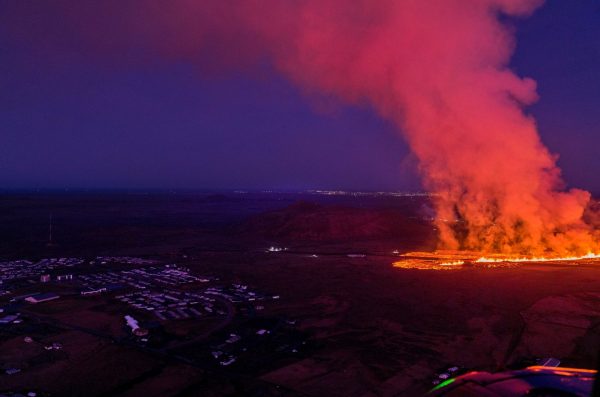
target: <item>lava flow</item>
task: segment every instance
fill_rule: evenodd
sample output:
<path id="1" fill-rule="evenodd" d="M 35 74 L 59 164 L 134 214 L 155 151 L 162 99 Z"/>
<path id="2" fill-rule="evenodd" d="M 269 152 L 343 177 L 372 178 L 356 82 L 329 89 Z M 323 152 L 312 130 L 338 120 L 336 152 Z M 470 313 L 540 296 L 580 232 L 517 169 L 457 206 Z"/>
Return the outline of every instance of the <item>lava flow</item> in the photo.
<path id="1" fill-rule="evenodd" d="M 523 263 L 558 262 L 583 263 L 600 260 L 600 254 L 591 252 L 585 255 L 577 256 L 553 257 L 514 257 L 498 254 L 494 254 L 487 256 L 482 256 L 476 252 L 468 251 L 448 251 L 422 252 L 411 252 L 400 255 L 403 259 L 392 264 L 395 267 L 406 269 L 441 270 L 454 270 L 469 266 L 481 268 L 515 267 Z"/>
<path id="2" fill-rule="evenodd" d="M 474 262 L 479 263 L 488 263 L 511 262 L 562 262 L 575 261 L 587 259 L 600 259 L 600 254 L 590 252 L 585 255 L 579 256 L 555 257 L 535 257 L 527 258 L 529 257 L 511 258 L 499 258 L 481 257 Z"/>

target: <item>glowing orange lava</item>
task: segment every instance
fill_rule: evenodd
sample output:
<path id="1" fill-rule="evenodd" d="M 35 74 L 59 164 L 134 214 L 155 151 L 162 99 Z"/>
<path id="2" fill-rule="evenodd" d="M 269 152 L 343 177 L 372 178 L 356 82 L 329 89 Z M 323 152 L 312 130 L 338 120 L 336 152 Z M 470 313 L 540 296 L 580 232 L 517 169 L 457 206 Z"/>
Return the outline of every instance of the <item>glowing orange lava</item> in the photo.
<path id="1" fill-rule="evenodd" d="M 528 257 L 510 258 L 511 257 L 503 258 L 497 258 L 481 257 L 474 261 L 477 263 L 487 263 L 510 262 L 555 262 L 576 261 L 586 259 L 600 259 L 600 254 L 590 252 L 585 255 L 579 256 L 555 257 L 534 257 L 526 258 Z"/>
<path id="2" fill-rule="evenodd" d="M 600 260 L 600 254 L 591 252 L 580 256 L 552 257 L 514 257 L 498 254 L 490 254 L 482 257 L 480 253 L 469 251 L 435 251 L 433 252 L 410 252 L 399 256 L 403 258 L 393 263 L 394 267 L 406 269 L 437 270 L 453 270 L 460 269 L 466 266 L 482 268 L 511 267 L 516 267 L 523 263 L 556 262 L 570 262 L 593 261 Z"/>

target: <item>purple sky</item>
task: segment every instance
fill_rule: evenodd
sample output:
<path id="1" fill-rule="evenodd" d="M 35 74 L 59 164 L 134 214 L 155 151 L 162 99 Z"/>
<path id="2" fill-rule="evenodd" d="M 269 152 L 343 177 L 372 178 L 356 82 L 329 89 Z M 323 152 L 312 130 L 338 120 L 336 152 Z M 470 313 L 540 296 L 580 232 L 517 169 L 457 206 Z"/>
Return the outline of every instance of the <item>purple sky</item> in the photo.
<path id="1" fill-rule="evenodd" d="M 266 66 L 257 73 L 206 74 L 187 64 L 137 61 L 133 54 L 127 62 L 109 62 L 81 54 L 77 46 L 66 45 L 51 51 L 39 51 L 34 44 L 20 41 L 0 27 L 0 188 L 208 188 L 287 189 L 324 188 L 407 190 L 419 189 L 414 162 L 402 138 L 389 123 L 382 121 L 368 109 L 349 107 L 329 101 L 308 100 L 291 84 Z M 593 0 L 569 1 L 551 0 L 532 17 L 517 24 L 518 46 L 512 65 L 519 73 L 537 79 L 541 100 L 530 109 L 538 121 L 543 141 L 560 157 L 559 163 L 569 184 L 600 193 L 600 157 L 596 153 L 600 144 L 600 72 L 600 7 Z M 63 27 L 54 14 L 37 15 L 51 35 L 60 36 Z M 4 18 L 16 18 L 2 6 L 0 2 L 0 25 Z"/>

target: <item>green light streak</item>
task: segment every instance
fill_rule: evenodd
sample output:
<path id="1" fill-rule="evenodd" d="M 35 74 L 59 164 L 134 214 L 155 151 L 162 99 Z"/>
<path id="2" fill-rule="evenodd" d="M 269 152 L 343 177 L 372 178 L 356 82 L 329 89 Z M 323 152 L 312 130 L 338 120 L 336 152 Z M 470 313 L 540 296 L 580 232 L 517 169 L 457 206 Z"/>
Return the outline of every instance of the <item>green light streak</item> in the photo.
<path id="1" fill-rule="evenodd" d="M 451 384 L 456 381 L 456 378 L 450 378 L 452 379 L 448 379 L 443 382 L 442 382 L 432 389 L 431 389 L 429 393 L 436 391 Z"/>

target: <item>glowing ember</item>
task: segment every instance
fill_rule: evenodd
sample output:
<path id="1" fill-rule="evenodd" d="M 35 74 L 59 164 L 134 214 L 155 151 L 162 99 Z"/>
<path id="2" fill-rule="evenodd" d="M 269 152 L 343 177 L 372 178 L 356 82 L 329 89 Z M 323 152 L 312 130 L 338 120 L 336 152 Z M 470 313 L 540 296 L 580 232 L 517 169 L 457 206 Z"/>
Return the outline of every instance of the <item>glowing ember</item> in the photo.
<path id="1" fill-rule="evenodd" d="M 481 257 L 474 261 L 477 263 L 487 263 L 510 262 L 555 262 L 574 261 L 586 259 L 600 259 L 600 254 L 591 253 L 581 256 L 554 257 L 533 257 L 529 258 L 525 257 L 515 258 L 495 258 Z"/>
<path id="2" fill-rule="evenodd" d="M 441 266 L 457 266 L 462 265 L 466 262 L 462 261 L 455 261 L 451 262 L 445 262 L 438 264 Z"/>
<path id="3" fill-rule="evenodd" d="M 393 262 L 393 266 L 396 267 L 406 269 L 431 270 L 450 270 L 459 269 L 464 263 L 463 261 L 445 262 L 422 260 L 405 260 L 401 261 Z"/>
<path id="4" fill-rule="evenodd" d="M 590 260 L 600 260 L 600 254 L 590 252 L 585 255 L 577 256 L 555 257 L 509 257 L 499 254 L 491 254 L 482 257 L 480 253 L 469 251 L 435 251 L 433 252 L 411 252 L 400 255 L 403 259 L 392 264 L 395 267 L 406 269 L 435 270 L 448 270 L 461 269 L 467 266 L 478 268 L 505 268 L 518 266 L 523 263 L 552 262 L 576 262 Z"/>
<path id="5" fill-rule="evenodd" d="M 405 269 L 434 270 L 451 270 L 460 269 L 466 263 L 465 258 L 467 256 L 471 259 L 476 257 L 459 251 L 437 251 L 433 252 L 410 252 L 399 256 L 404 259 L 394 262 L 392 266 Z"/>

